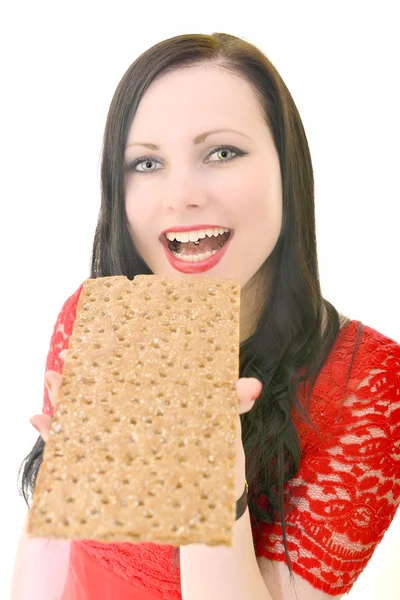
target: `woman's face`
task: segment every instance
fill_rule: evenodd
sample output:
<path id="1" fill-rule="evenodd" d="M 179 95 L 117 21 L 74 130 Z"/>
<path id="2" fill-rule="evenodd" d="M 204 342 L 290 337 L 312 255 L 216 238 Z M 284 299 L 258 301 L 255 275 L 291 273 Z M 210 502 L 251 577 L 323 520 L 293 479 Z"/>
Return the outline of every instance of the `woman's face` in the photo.
<path id="1" fill-rule="evenodd" d="M 138 251 L 153 273 L 180 280 L 188 276 L 167 259 L 161 233 L 166 230 L 175 231 L 178 226 L 196 227 L 208 225 L 231 229 L 231 235 L 221 259 L 213 267 L 198 273 L 191 273 L 189 277 L 218 278 L 233 278 L 240 281 L 242 293 L 242 306 L 245 298 L 246 286 L 273 250 L 279 237 L 282 220 L 282 192 L 279 160 L 271 134 L 264 120 L 262 110 L 250 85 L 236 75 L 208 65 L 188 68 L 163 75 L 149 86 L 140 102 L 128 135 L 125 151 L 125 205 L 128 228 Z M 215 130 L 225 130 L 206 136 L 201 134 Z M 159 149 L 147 148 L 144 144 L 155 144 Z M 187 273 L 189 263 L 185 262 L 183 268 Z M 216 151 L 217 146 L 229 146 L 224 149 Z M 132 165 L 139 157 L 142 162 Z"/>

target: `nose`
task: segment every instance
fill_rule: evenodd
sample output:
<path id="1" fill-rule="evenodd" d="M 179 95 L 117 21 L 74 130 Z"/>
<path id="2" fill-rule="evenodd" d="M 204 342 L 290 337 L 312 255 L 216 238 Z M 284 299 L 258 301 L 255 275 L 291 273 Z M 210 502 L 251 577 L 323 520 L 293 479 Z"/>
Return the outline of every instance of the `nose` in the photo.
<path id="1" fill-rule="evenodd" d="M 163 199 L 162 203 L 165 210 L 172 210 L 179 212 L 189 209 L 203 208 L 208 202 L 207 194 L 205 190 L 201 188 L 195 180 L 187 175 L 183 176 L 176 175 L 171 177 L 168 186 L 163 195 Z"/>

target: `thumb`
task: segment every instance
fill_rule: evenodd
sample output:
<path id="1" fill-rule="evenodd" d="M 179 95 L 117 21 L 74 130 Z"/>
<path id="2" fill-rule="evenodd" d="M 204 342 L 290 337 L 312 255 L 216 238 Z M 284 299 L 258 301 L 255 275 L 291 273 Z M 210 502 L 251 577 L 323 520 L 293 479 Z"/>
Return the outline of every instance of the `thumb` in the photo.
<path id="1" fill-rule="evenodd" d="M 39 433 L 44 441 L 47 442 L 49 433 L 51 426 L 52 421 L 52 417 L 44 414 L 35 415 L 29 420 L 32 425 Z"/>

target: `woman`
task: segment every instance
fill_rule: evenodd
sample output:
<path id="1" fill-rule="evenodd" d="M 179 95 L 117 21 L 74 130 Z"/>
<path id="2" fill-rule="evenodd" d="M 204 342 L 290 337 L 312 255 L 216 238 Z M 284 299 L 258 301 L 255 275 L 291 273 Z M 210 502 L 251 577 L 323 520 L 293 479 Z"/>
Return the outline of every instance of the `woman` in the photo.
<path id="1" fill-rule="evenodd" d="M 61 544 L 57 596 L 63 599 L 158 598 L 193 600 L 200 598 L 260 598 L 311 600 L 340 597 L 352 588 L 393 519 L 399 503 L 399 462 L 395 449 L 399 439 L 397 390 L 400 386 L 400 345 L 371 328 L 338 314 L 334 306 L 322 296 L 319 279 L 315 227 L 313 170 L 307 139 L 293 99 L 275 68 L 257 48 L 233 36 L 218 33 L 211 35 L 183 35 L 160 42 L 142 54 L 126 71 L 112 99 L 105 130 L 102 163 L 102 203 L 93 246 L 91 278 L 113 275 L 164 274 L 181 281 L 190 273 L 209 278 L 232 277 L 241 282 L 240 377 L 237 387 L 249 506 L 235 523 L 235 539 L 240 540 L 233 549 L 159 546 L 152 544 L 105 544 L 89 540 Z M 24 464 L 22 488 L 26 501 L 33 489 L 60 384 L 63 361 L 75 318 L 81 287 L 66 300 L 54 328 L 46 368 L 52 390 L 45 388 L 43 414 L 32 420 L 42 434 Z M 178 237 L 182 226 L 191 229 L 196 241 Z M 46 554 L 55 557 L 56 541 L 49 542 Z M 223 231 L 208 235 L 207 230 L 217 227 Z M 188 257 L 201 252 L 201 260 Z"/>

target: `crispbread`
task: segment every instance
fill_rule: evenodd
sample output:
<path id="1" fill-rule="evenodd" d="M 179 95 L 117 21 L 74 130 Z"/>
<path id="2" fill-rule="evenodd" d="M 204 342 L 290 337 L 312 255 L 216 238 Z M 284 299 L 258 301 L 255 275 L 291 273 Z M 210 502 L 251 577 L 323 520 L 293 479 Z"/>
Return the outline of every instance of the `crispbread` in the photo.
<path id="1" fill-rule="evenodd" d="M 62 384 L 42 462 L 38 475 L 27 527 L 29 537 L 94 539 L 108 541 L 152 542 L 177 546 L 196 543 L 232 546 L 236 509 L 235 495 L 237 418 L 238 403 L 236 384 L 239 374 L 239 337 L 240 283 L 232 279 L 211 280 L 188 277 L 180 281 L 157 275 L 137 275 L 132 282 L 125 275 L 89 279 L 84 282 L 62 375 Z"/>

